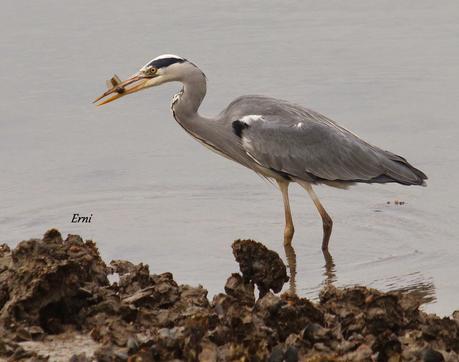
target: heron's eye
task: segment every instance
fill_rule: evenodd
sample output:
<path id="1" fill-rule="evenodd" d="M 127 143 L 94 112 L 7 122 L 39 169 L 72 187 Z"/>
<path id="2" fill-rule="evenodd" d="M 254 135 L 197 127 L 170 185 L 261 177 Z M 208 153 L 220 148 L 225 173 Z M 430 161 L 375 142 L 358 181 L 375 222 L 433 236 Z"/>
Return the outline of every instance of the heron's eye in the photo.
<path id="1" fill-rule="evenodd" d="M 149 67 L 145 69 L 145 74 L 148 76 L 152 76 L 157 72 L 157 68 L 156 68 L 152 66 Z"/>

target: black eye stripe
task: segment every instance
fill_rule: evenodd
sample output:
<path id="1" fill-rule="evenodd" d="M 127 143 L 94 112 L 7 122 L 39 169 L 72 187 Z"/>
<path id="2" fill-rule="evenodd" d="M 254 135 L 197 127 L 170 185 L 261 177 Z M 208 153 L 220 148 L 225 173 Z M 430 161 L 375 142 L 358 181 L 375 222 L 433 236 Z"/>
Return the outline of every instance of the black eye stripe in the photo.
<path id="1" fill-rule="evenodd" d="M 163 59 L 158 59 L 151 62 L 147 65 L 155 67 L 159 69 L 160 68 L 169 66 L 172 64 L 178 63 L 182 63 L 186 61 L 185 59 L 177 58 L 161 58 Z"/>

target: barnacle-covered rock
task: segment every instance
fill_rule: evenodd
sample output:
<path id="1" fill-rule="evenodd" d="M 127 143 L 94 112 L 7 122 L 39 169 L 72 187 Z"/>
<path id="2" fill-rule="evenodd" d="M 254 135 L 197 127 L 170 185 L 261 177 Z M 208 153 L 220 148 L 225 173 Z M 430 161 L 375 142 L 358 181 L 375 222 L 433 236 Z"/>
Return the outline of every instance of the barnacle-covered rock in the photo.
<path id="1" fill-rule="evenodd" d="M 276 295 L 288 279 L 285 266 L 278 254 L 251 240 L 238 240 L 233 245 L 233 251 L 242 274 L 232 273 L 227 280 L 224 293 L 216 294 L 210 303 L 205 288 L 177 284 L 171 273 L 151 274 L 147 265 L 118 260 L 105 265 L 94 243 L 72 234 L 64 240 L 59 232 L 53 229 L 47 232 L 44 237 L 21 242 L 12 250 L 6 245 L 0 245 L 0 359 L 46 361 L 157 361 L 164 360 L 197 361 L 228 361 L 233 360 L 280 361 L 459 361 L 459 326 L 457 313 L 451 318 L 442 318 L 419 311 L 419 301 L 409 295 L 397 292 L 386 293 L 363 287 L 339 289 L 329 285 L 321 291 L 318 303 L 290 294 Z M 117 282 L 109 283 L 110 274 L 117 274 Z M 256 284 L 260 292 L 258 300 L 253 290 Z"/>

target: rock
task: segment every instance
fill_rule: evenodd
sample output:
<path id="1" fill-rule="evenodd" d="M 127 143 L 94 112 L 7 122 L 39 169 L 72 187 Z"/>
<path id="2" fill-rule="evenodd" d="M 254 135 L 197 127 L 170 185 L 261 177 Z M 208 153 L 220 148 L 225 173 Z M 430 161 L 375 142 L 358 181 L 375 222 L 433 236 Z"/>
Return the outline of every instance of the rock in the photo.
<path id="1" fill-rule="evenodd" d="M 90 362 L 91 360 L 87 357 L 85 353 L 78 353 L 80 354 L 75 354 L 70 357 L 69 362 Z"/>
<path id="2" fill-rule="evenodd" d="M 210 304 L 205 288 L 177 284 L 171 273 L 151 274 L 147 265 L 118 260 L 106 265 L 101 258 L 95 244 L 76 235 L 70 235 L 64 240 L 57 230 L 51 229 L 43 238 L 20 242 L 12 251 L 6 244 L 0 247 L 0 359 L 21 360 L 119 361 L 144 362 L 163 360 L 176 361 L 301 361 L 454 361 L 459 360 L 459 327 L 457 312 L 450 318 L 442 318 L 419 311 L 419 301 L 410 296 L 397 292 L 384 293 L 371 288 L 359 287 L 339 289 L 329 285 L 321 291 L 319 304 L 284 292 L 282 296 L 275 295 L 287 280 L 285 266 L 279 256 L 259 243 L 249 240 L 238 240 L 232 246 L 242 274 L 234 273 L 227 280 L 224 293 L 216 294 Z M 119 275 L 119 282 L 110 284 L 107 277 L 114 272 Z M 260 290 L 260 298 L 255 300 L 254 285 Z"/>
<path id="3" fill-rule="evenodd" d="M 444 362 L 445 360 L 442 354 L 439 352 L 431 348 L 429 348 L 422 352 L 422 354 L 423 362 Z"/>
<path id="4" fill-rule="evenodd" d="M 215 344 L 208 342 L 204 342 L 206 343 L 201 344 L 201 351 L 199 355 L 199 361 L 210 362 L 217 362 L 218 360 L 218 348 Z"/>
<path id="5" fill-rule="evenodd" d="M 307 325 L 302 332 L 302 338 L 304 341 L 308 341 L 308 343 L 312 346 L 314 343 L 319 342 L 324 342 L 330 339 L 332 336 L 329 329 L 323 327 L 319 324 L 315 323 L 309 323 Z"/>
<path id="6" fill-rule="evenodd" d="M 287 348 L 287 349 L 284 356 L 285 362 L 298 362 L 299 360 L 298 353 L 298 349 L 294 347 L 291 346 Z"/>
<path id="7" fill-rule="evenodd" d="M 285 265 L 277 253 L 266 248 L 263 244 L 250 240 L 237 240 L 232 244 L 233 254 L 236 260 L 239 264 L 240 270 L 245 281 L 254 283 L 258 287 L 260 294 L 262 298 L 270 289 L 275 293 L 280 291 L 285 283 L 290 279 L 287 274 Z"/>
<path id="8" fill-rule="evenodd" d="M 16 325 L 15 329 L 20 329 L 20 326 L 38 326 L 49 333 L 55 333 L 61 331 L 64 324 L 69 323 L 78 324 L 77 314 L 81 308 L 90 303 L 89 297 L 81 292 L 80 288 L 90 284 L 99 287 L 107 286 L 106 267 L 93 243 L 89 241 L 83 244 L 77 243 L 82 252 L 76 254 L 70 251 L 76 245 L 73 241 L 68 239 L 63 242 L 59 232 L 55 230 L 49 230 L 45 235 L 43 240 L 34 239 L 21 242 L 11 253 L 12 262 L 8 269 L 0 274 L 0 289 L 6 292 L 8 299 L 2 306 L 0 317 L 4 325 Z"/>
<path id="9" fill-rule="evenodd" d="M 387 332 L 383 333 L 377 335 L 375 340 L 371 347 L 372 347 L 373 352 L 377 353 L 378 356 L 378 360 L 384 361 L 393 360 L 398 360 L 402 350 L 401 344 L 397 336 L 393 334 Z"/>
<path id="10" fill-rule="evenodd" d="M 268 360 L 268 362 L 283 362 L 284 360 L 284 354 L 283 347 L 282 345 L 278 345 L 273 348 Z"/>
<path id="11" fill-rule="evenodd" d="M 457 310 L 453 312 L 452 315 L 453 319 L 459 324 L 459 310 Z"/>
<path id="12" fill-rule="evenodd" d="M 254 289 L 254 285 L 251 283 L 246 283 L 243 279 L 239 273 L 233 273 L 228 279 L 225 285 L 225 292 L 229 295 L 239 300 L 242 304 L 253 305 L 255 302 Z"/>

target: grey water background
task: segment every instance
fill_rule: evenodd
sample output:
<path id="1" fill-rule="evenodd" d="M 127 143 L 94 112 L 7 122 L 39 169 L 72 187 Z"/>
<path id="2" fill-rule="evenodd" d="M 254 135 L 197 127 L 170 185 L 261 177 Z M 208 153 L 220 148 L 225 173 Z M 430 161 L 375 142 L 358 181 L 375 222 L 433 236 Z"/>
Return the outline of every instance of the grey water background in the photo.
<path id="1" fill-rule="evenodd" d="M 17 241 L 42 235 L 47 228 L 58 227 L 63 234 L 78 233 L 97 242 L 104 259 L 124 258 L 149 264 L 152 273 L 171 271 L 179 283 L 203 284 L 211 295 L 221 290 L 228 275 L 238 270 L 229 247 L 235 238 L 254 238 L 283 255 L 283 212 L 280 192 L 247 169 L 211 153 L 191 138 L 174 122 L 168 105 L 179 84 L 172 84 L 133 95 L 99 109 L 90 102 L 104 90 L 106 80 L 116 73 L 123 79 L 154 57 L 163 53 L 178 53 L 199 65 L 208 76 L 208 94 L 200 112 L 215 115 L 237 96 L 244 94 L 262 94 L 287 99 L 325 114 L 372 143 L 402 155 L 429 175 L 428 188 L 393 185 L 360 185 L 344 191 L 321 186 L 315 189 L 335 222 L 330 248 L 335 262 L 334 278 L 336 285 L 362 284 L 388 290 L 415 289 L 433 299 L 424 309 L 446 315 L 459 307 L 458 239 L 459 223 L 458 183 L 459 179 L 459 3 L 455 1 L 235 1 L 227 2 L 77 1 L 45 0 L 34 2 L 3 0 L 0 8 L 0 241 L 14 245 Z M 297 285 L 299 294 L 315 298 L 324 280 L 324 261 L 320 250 L 322 223 L 306 193 L 295 185 L 290 192 L 296 230 L 294 242 L 297 256 Z M 91 224 L 71 224 L 72 214 L 93 215 Z M 395 200 L 405 201 L 405 205 L 394 205 Z"/>

